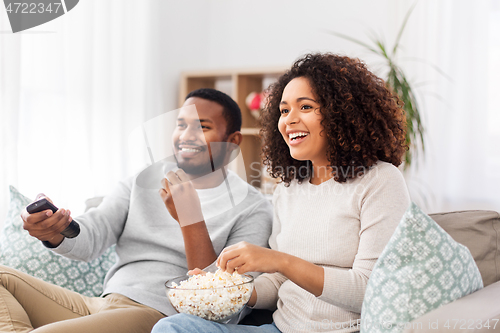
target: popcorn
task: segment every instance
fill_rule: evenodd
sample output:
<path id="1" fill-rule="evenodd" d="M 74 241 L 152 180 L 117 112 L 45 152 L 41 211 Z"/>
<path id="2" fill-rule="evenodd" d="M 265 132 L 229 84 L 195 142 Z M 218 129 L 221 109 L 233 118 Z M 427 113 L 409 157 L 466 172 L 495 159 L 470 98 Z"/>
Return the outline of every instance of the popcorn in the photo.
<path id="1" fill-rule="evenodd" d="M 192 314 L 211 321 L 221 321 L 234 314 L 239 312 L 248 302 L 252 293 L 253 287 L 253 283 L 247 283 L 251 281 L 251 277 L 241 275 L 236 272 L 230 274 L 219 269 L 214 273 L 208 273 L 205 275 L 193 275 L 188 280 L 181 281 L 179 285 L 174 282 L 171 285 L 168 294 L 171 304 L 178 312 L 183 313 Z"/>

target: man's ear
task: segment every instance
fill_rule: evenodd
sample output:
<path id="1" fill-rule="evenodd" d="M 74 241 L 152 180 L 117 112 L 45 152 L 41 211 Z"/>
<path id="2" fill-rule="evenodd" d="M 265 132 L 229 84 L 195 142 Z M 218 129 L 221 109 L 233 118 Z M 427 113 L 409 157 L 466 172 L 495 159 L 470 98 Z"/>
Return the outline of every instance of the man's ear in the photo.
<path id="1" fill-rule="evenodd" d="M 238 131 L 231 133 L 228 137 L 227 142 L 229 142 L 235 144 L 239 146 L 241 143 L 243 139 L 243 137 L 240 131 Z"/>

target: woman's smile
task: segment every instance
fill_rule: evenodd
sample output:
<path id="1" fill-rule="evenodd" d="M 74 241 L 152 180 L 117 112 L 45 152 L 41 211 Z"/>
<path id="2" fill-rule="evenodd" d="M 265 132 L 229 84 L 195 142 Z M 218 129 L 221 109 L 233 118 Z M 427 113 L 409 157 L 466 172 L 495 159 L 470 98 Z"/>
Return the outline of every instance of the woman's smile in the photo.
<path id="1" fill-rule="evenodd" d="M 306 140 L 309 134 L 310 133 L 304 132 L 290 132 L 289 134 L 288 132 L 289 144 L 290 145 L 297 145 L 301 143 L 305 140 Z"/>

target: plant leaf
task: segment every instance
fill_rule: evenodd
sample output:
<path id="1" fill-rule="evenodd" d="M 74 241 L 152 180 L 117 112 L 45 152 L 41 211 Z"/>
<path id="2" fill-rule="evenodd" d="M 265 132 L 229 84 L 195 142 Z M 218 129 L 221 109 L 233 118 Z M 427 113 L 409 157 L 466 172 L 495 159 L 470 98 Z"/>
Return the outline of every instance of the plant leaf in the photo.
<path id="1" fill-rule="evenodd" d="M 393 57 L 396 53 L 396 51 L 399 46 L 399 43 L 403 32 L 405 28 L 409 18 L 416 5 L 418 1 L 416 1 L 407 13 L 404 20 L 402 25 L 398 33 L 395 43 L 392 53 Z"/>
<path id="2" fill-rule="evenodd" d="M 453 79 L 438 67 L 435 65 L 429 62 L 422 59 L 410 57 L 406 57 L 404 58 L 400 58 L 401 61 L 406 60 L 412 61 L 421 62 L 431 67 L 435 70 L 445 78 L 451 82 L 453 82 Z"/>
<path id="3" fill-rule="evenodd" d="M 348 40 L 352 42 L 362 46 L 375 53 L 381 55 L 380 52 L 373 48 L 367 44 L 361 41 L 344 34 L 333 31 L 327 31 L 327 33 L 334 35 L 343 39 Z"/>
<path id="4" fill-rule="evenodd" d="M 385 47 L 381 41 L 380 40 L 376 40 L 378 41 L 375 41 L 376 45 L 378 46 L 382 53 L 381 54 L 382 56 L 390 61 L 390 59 L 386 51 Z"/>

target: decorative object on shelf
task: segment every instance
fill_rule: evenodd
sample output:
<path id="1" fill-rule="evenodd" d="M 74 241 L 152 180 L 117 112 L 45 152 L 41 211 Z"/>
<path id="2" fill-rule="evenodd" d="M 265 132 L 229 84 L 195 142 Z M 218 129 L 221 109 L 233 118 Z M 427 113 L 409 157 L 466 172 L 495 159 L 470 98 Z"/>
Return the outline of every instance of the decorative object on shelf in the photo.
<path id="1" fill-rule="evenodd" d="M 399 47 L 400 40 L 410 15 L 415 7 L 416 3 L 409 9 L 406 15 L 399 31 L 394 45 L 392 49 L 387 48 L 382 38 L 371 38 L 375 46 L 372 46 L 349 36 L 337 32 L 331 31 L 329 33 L 336 36 L 355 43 L 384 58 L 387 68 L 387 75 L 385 79 L 386 85 L 396 93 L 404 104 L 404 108 L 407 121 L 407 127 L 406 142 L 409 148 L 404 157 L 404 169 L 408 168 L 412 164 L 413 158 L 417 156 L 419 148 L 425 153 L 424 134 L 425 130 L 421 120 L 421 111 L 414 90 L 410 84 L 408 79 L 403 70 L 397 63 L 396 58 L 396 53 Z M 441 75 L 447 77 L 444 73 L 437 68 L 433 66 Z M 416 144 L 420 140 L 420 147 Z"/>
<path id="2" fill-rule="evenodd" d="M 265 93 L 263 92 L 251 92 L 247 97 L 245 101 L 248 108 L 249 108 L 251 115 L 257 119 L 259 118 L 261 111 L 264 107 L 265 101 Z"/>

